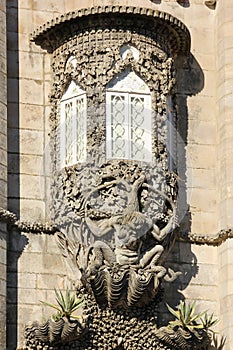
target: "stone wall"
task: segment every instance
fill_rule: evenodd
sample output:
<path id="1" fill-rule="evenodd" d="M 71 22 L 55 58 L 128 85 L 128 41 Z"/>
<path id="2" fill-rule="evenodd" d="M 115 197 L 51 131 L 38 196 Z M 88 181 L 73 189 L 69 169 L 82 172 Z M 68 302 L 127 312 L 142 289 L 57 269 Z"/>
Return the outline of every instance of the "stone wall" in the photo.
<path id="1" fill-rule="evenodd" d="M 216 29 L 217 33 L 216 40 L 218 54 L 216 55 L 217 61 L 216 67 L 217 69 L 217 101 L 218 118 L 217 122 L 218 132 L 218 167 L 219 189 L 219 222 L 220 228 L 227 227 L 232 227 L 233 215 L 232 207 L 233 205 L 233 159 L 233 125 L 232 121 L 233 105 L 233 63 L 232 59 L 233 45 L 233 38 L 232 34 L 233 22 L 233 14 L 232 12 L 233 6 L 228 0 L 218 1 L 217 12 L 217 16 Z M 233 280 L 231 268 L 233 261 L 233 241 L 228 241 L 219 248 L 219 255 L 220 259 L 219 272 L 220 298 L 221 324 L 223 332 L 227 336 L 226 349 L 231 349 L 233 340 Z"/>
<path id="2" fill-rule="evenodd" d="M 7 135 L 7 88 L 6 71 L 7 67 L 6 62 L 6 2 L 1 0 L 0 5 L 0 206 L 6 209 L 7 203 L 7 141 L 6 143 Z M 4 349 L 6 345 L 6 229 L 5 224 L 0 224 L 0 348 Z"/>
<path id="3" fill-rule="evenodd" d="M 69 282 L 68 273 L 59 252 L 53 237 L 43 234 L 28 234 L 11 231 L 9 234 L 8 269 L 8 349 L 15 349 L 17 344 L 22 346 L 23 342 L 24 334 L 23 330 L 25 325 L 35 320 L 41 321 L 45 317 L 54 313 L 52 309 L 42 305 L 40 301 L 48 301 L 54 303 L 55 299 L 54 287 L 65 291 L 67 286 L 72 287 Z"/>
<path id="4" fill-rule="evenodd" d="M 22 1 L 9 0 L 7 4 L 8 44 L 8 175 L 8 209 L 17 214 L 22 220 L 26 220 L 43 222 L 50 219 L 46 210 L 47 206 L 46 177 L 49 168 L 48 127 L 48 116 L 50 112 L 48 105 L 48 97 L 50 89 L 50 56 L 41 50 L 30 42 L 30 34 L 35 26 L 58 14 L 48 3 L 48 12 L 44 11 L 48 2 Z M 26 234 L 17 232 L 9 229 L 8 236 L 8 281 L 7 285 L 8 301 L 8 349 L 15 349 L 18 344 L 23 344 L 23 329 L 25 324 L 34 319 L 42 319 L 42 315 L 50 312 L 49 308 L 44 308 L 39 300 L 47 300 L 54 301 L 54 287 L 62 289 L 66 287 L 66 278 L 67 272 L 53 236 L 42 234 Z"/>
<path id="5" fill-rule="evenodd" d="M 224 155 L 229 148 L 231 135 L 230 114 L 231 98 L 230 92 L 231 67 L 230 62 L 232 37 L 229 36 L 231 23 L 229 0 L 220 0 L 215 11 L 204 5 L 203 0 L 187 0 L 186 5 L 182 5 L 173 0 L 152 1 L 148 0 L 122 0 L 117 3 L 151 8 L 170 13 L 182 21 L 190 29 L 191 39 L 191 59 L 186 69 L 178 70 L 180 74 L 178 89 L 178 98 L 185 102 L 179 118 L 179 130 L 186 146 L 185 153 L 179 155 L 178 165 L 181 178 L 180 187 L 186 182 L 188 186 L 183 186 L 182 203 L 184 212 L 189 210 L 182 223 L 182 230 L 202 234 L 214 234 L 231 223 L 231 194 L 231 158 Z M 8 26 L 8 154 L 9 167 L 8 190 L 9 202 L 8 207 L 23 219 L 44 221 L 49 219 L 49 213 L 47 209 L 49 195 L 47 179 L 48 148 L 48 117 L 50 112 L 48 98 L 50 90 L 51 75 L 49 54 L 30 42 L 30 33 L 39 26 L 56 16 L 81 8 L 102 5 L 103 1 L 93 0 L 65 1 L 43 0 L 38 1 L 8 0 L 7 4 Z M 8 265 L 9 326 L 9 350 L 23 344 L 23 324 L 35 319 L 39 320 L 50 311 L 40 305 L 39 300 L 53 301 L 53 287 L 64 288 L 69 282 L 65 265 L 57 247 L 53 236 L 18 233 L 12 230 L 9 234 Z M 218 251 L 217 247 L 195 246 L 185 243 L 178 243 L 170 257 L 174 267 L 182 270 L 183 274 L 176 283 L 168 287 L 166 294 L 168 303 L 175 305 L 181 298 L 197 299 L 200 310 L 207 309 L 219 316 L 219 277 L 223 287 L 221 298 L 221 312 L 224 316 L 221 327 L 230 338 L 230 316 L 226 307 L 231 306 L 231 299 L 227 295 L 232 294 L 229 267 L 231 249 L 229 241 L 219 249 L 223 268 L 218 272 Z M 166 319 L 165 305 L 161 307 L 162 319 Z M 226 53 L 222 56 L 216 61 L 218 51 Z M 117 4 L 115 1 L 105 0 L 104 4 Z M 218 186 L 219 176 L 224 182 L 224 186 Z M 218 97 L 220 112 L 216 107 L 216 97 Z M 226 172 L 221 171 L 227 167 L 230 171 Z M 218 156 L 220 168 L 216 166 Z M 5 163 L 0 168 L 5 171 Z M 218 69 L 218 77 L 216 73 L 216 62 Z"/>

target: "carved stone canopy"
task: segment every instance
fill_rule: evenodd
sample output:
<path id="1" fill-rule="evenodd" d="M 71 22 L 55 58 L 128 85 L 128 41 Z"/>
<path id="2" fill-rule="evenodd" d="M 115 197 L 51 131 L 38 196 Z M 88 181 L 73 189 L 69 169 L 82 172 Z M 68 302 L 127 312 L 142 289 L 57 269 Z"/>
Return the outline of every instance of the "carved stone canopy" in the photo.
<path id="1" fill-rule="evenodd" d="M 170 53 L 174 56 L 181 54 L 188 55 L 190 48 L 190 35 L 188 30 L 184 24 L 176 18 L 169 14 L 159 11 L 150 9 L 131 6 L 100 6 L 96 7 L 83 9 L 68 13 L 48 22 L 33 32 L 30 39 L 49 52 L 52 52 L 64 42 L 75 36 L 76 33 L 82 29 L 93 27 L 96 28 L 101 24 L 105 24 L 107 26 L 114 21 L 116 27 L 124 23 L 128 26 L 144 28 L 145 32 L 149 28 L 155 32 L 158 36 L 162 36 L 167 45 L 170 49 Z"/>

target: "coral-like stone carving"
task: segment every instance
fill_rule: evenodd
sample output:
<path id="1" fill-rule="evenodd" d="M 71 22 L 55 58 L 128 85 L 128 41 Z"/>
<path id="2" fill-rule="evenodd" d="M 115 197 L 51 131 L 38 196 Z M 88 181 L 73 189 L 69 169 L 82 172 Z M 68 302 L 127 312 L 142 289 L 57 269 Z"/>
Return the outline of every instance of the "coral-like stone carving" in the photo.
<path id="1" fill-rule="evenodd" d="M 52 53 L 53 83 L 51 94 L 51 147 L 52 169 L 51 184 L 52 204 L 51 209 L 52 219 L 58 229 L 56 235 L 61 251 L 74 272 L 76 281 L 81 281 L 88 293 L 86 296 L 89 301 L 86 312 L 89 332 L 68 348 L 83 349 L 189 349 L 200 348 L 208 339 L 206 334 L 179 331 L 175 333 L 166 329 L 160 331 L 156 327 L 156 311 L 161 280 L 173 281 L 179 273 L 165 267 L 164 261 L 175 239 L 174 230 L 177 225 L 176 205 L 177 189 L 175 167 L 168 168 L 168 164 L 175 164 L 176 160 L 171 158 L 169 146 L 176 150 L 176 137 L 169 138 L 174 131 L 168 124 L 168 98 L 170 102 L 172 125 L 176 126 L 176 117 L 174 93 L 176 80 L 175 61 L 177 55 L 187 55 L 190 47 L 190 39 L 188 30 L 182 23 L 168 14 L 141 8 L 118 6 L 108 6 L 77 11 L 40 28 L 34 35 L 33 40 Z M 106 150 L 106 93 L 111 83 L 120 77 L 125 71 L 144 82 L 151 101 L 150 113 L 152 121 L 150 126 L 152 154 L 149 161 L 138 161 L 131 159 L 107 159 Z M 85 93 L 86 103 L 85 117 L 86 147 L 85 162 L 77 164 L 61 169 L 61 113 L 60 102 L 72 81 Z M 38 331 L 43 329 L 38 324 L 28 330 L 27 339 Z"/>
<path id="2" fill-rule="evenodd" d="M 158 295 L 155 300 L 151 302 L 149 306 L 145 306 L 141 308 L 133 307 L 128 310 L 105 308 L 100 308 L 90 296 L 86 294 L 87 301 L 84 314 L 87 320 L 87 330 L 79 340 L 61 345 L 50 346 L 49 349 L 53 350 L 99 350 L 112 349 L 143 350 L 172 350 L 176 349 L 183 350 L 206 350 L 210 348 L 210 337 L 207 331 L 201 329 L 191 330 L 185 330 L 180 328 L 173 330 L 167 327 L 156 328 L 157 318 L 157 309 L 161 296 Z M 24 350 L 31 350 L 38 349 L 38 344 L 41 350 L 48 349 L 48 345 L 40 341 L 33 339 L 33 333 L 35 329 L 26 329 L 26 345 Z"/>
<path id="3" fill-rule="evenodd" d="M 52 52 L 64 41 L 68 40 L 76 35 L 77 31 L 88 28 L 95 24 L 97 28 L 106 25 L 110 28 L 113 24 L 112 21 L 116 22 L 117 27 L 125 28 L 126 24 L 134 29 L 135 26 L 145 28 L 147 31 L 149 27 L 157 36 L 162 36 L 173 55 L 179 54 L 188 54 L 190 47 L 190 35 L 188 30 L 182 22 L 168 13 L 163 12 L 146 8 L 142 8 L 133 6 L 110 5 L 108 6 L 101 6 L 77 10 L 58 17 L 46 23 L 33 32 L 30 39 L 43 48 L 48 50 L 48 52 Z M 99 26 L 99 21 L 101 22 L 101 26 Z"/>
<path id="4" fill-rule="evenodd" d="M 35 40 L 41 43 L 45 40 L 53 47 L 53 68 L 54 80 L 51 96 L 52 111 L 51 116 L 51 128 L 53 176 L 52 183 L 52 217 L 59 231 L 56 236 L 63 253 L 72 266 L 72 271 L 77 271 L 76 275 L 100 303 L 114 308 L 120 306 L 127 308 L 133 305 L 141 306 L 147 304 L 158 292 L 161 279 L 173 280 L 178 274 L 165 268 L 163 262 L 173 239 L 173 231 L 176 225 L 176 200 L 177 190 L 175 174 L 167 168 L 169 157 L 167 145 L 168 134 L 167 113 L 167 96 L 172 94 L 175 82 L 174 56 L 176 49 L 185 52 L 190 43 L 181 42 L 189 36 L 180 22 L 170 24 L 171 17 L 166 18 L 158 13 L 150 13 L 147 19 L 152 25 L 145 30 L 145 17 L 140 10 L 136 17 L 126 13 L 122 16 L 114 10 L 106 15 L 84 16 L 78 13 L 81 17 L 80 22 L 72 22 L 72 35 L 65 30 L 55 38 L 49 35 L 58 30 L 59 24 L 48 30 L 49 36 L 45 37 L 43 32 L 39 32 Z M 106 160 L 106 89 L 115 77 L 126 71 L 132 71 L 144 81 L 151 94 L 151 110 L 152 116 L 151 135 L 152 162 L 148 163 L 129 160 Z M 86 162 L 60 170 L 60 101 L 66 90 L 73 80 L 86 94 L 87 99 L 86 118 Z M 169 35 L 179 42 L 179 48 L 174 48 Z M 65 20 L 63 29 L 71 28 Z M 174 126 L 176 116 L 174 112 Z"/>

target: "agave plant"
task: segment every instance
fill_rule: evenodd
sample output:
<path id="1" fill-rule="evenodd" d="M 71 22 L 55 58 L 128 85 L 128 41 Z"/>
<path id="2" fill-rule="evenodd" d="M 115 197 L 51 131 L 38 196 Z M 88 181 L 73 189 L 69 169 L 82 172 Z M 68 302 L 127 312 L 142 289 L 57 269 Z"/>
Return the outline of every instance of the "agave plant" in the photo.
<path id="1" fill-rule="evenodd" d="M 223 350 L 226 342 L 226 337 L 222 336 L 221 336 L 219 340 L 216 335 L 215 333 L 213 336 L 213 349 L 216 350 Z"/>
<path id="2" fill-rule="evenodd" d="M 215 326 L 219 321 L 218 319 L 214 319 L 214 315 L 213 313 L 210 315 L 206 312 L 205 311 L 203 319 L 201 316 L 201 320 L 203 328 L 204 329 L 207 331 L 211 331 L 209 332 L 215 333 L 215 331 L 211 329 L 211 328 Z"/>
<path id="3" fill-rule="evenodd" d="M 59 321 L 63 317 L 68 319 L 68 322 L 71 318 L 76 319 L 80 318 L 82 317 L 73 314 L 75 311 L 83 305 L 83 299 L 77 299 L 76 297 L 76 293 L 71 294 L 71 291 L 68 289 L 66 289 L 65 297 L 60 290 L 58 291 L 54 288 L 56 296 L 56 301 L 58 305 L 53 304 L 45 301 L 40 301 L 44 304 L 53 308 L 57 310 L 56 314 L 52 315 L 52 319 L 55 321 Z"/>
<path id="4" fill-rule="evenodd" d="M 181 301 L 177 309 L 178 310 L 176 310 L 172 308 L 167 304 L 168 310 L 177 318 L 173 321 L 169 321 L 169 325 L 173 330 L 175 327 L 179 327 L 191 330 L 196 329 L 203 329 L 203 323 L 201 323 L 200 319 L 203 314 L 204 313 L 195 313 L 196 303 L 194 302 L 185 304 L 187 303 L 185 301 Z"/>

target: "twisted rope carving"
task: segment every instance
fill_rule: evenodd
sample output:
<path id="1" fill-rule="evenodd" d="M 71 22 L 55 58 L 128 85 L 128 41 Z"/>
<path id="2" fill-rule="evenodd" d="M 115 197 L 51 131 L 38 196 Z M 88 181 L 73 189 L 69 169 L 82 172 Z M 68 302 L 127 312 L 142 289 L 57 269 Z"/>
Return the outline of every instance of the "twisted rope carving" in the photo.
<path id="1" fill-rule="evenodd" d="M 0 208 L 0 222 L 5 223 L 12 227 L 14 227 L 20 231 L 24 232 L 37 233 L 41 233 L 54 234 L 57 230 L 54 224 L 46 222 L 46 223 L 33 222 L 25 221 L 18 220 L 17 215 L 3 208 Z"/>
<path id="2" fill-rule="evenodd" d="M 219 246 L 223 243 L 228 239 L 233 238 L 233 228 L 228 228 L 230 229 L 223 229 L 219 231 L 216 235 L 202 235 L 190 233 L 186 234 L 180 232 L 177 238 L 180 241 L 187 242 L 199 245 L 203 245 L 205 244 L 211 246 Z"/>
<path id="3" fill-rule="evenodd" d="M 37 233 L 42 233 L 53 234 L 58 231 L 59 231 L 53 223 L 48 222 L 44 223 L 24 221 L 18 220 L 17 215 L 3 208 L 0 208 L 0 222 L 5 223 L 11 226 L 16 228 L 20 231 L 24 232 Z M 233 238 L 233 228 L 229 228 L 227 229 L 223 229 L 219 231 L 216 235 L 203 235 L 192 233 L 178 233 L 177 240 L 182 242 L 186 242 L 199 245 L 219 246 L 227 240 Z"/>

